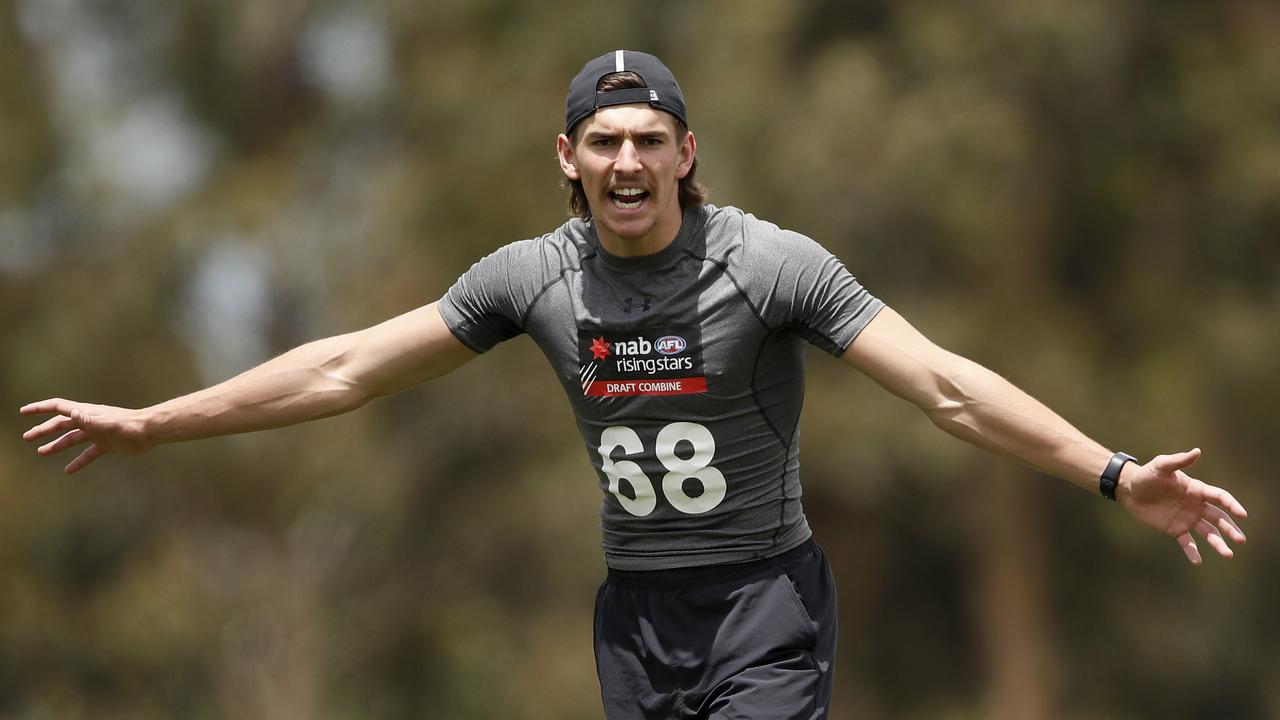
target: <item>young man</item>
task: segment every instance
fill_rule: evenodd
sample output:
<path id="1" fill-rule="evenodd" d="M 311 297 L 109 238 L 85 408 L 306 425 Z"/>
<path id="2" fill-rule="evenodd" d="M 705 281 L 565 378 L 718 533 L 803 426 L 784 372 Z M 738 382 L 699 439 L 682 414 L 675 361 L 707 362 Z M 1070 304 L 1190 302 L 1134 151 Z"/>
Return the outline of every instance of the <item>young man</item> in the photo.
<path id="1" fill-rule="evenodd" d="M 821 550 L 812 539 L 801 506 L 797 433 L 802 397 L 802 339 L 816 344 L 921 408 L 936 425 L 959 438 L 1014 458 L 1117 501 L 1137 520 L 1176 539 L 1192 564 L 1201 561 L 1192 529 L 1225 558 L 1246 538 L 1231 518 L 1247 514 L 1231 495 L 1185 474 L 1200 450 L 1158 456 L 1144 465 L 1106 449 L 992 372 L 937 347 L 861 286 L 842 264 L 816 243 L 733 208 L 710 207 L 695 180 L 696 146 L 676 79 L 656 57 L 618 50 L 590 61 L 571 83 L 558 155 L 578 217 L 545 236 L 508 245 L 474 265 L 440 301 L 364 330 L 307 344 L 219 385 L 147 409 L 133 410 L 52 399 L 23 407 L 24 414 L 57 413 L 23 435 L 29 441 L 60 435 L 38 449 L 43 455 L 90 443 L 65 469 L 74 473 L 107 452 L 138 454 L 157 444 L 276 427 L 342 413 L 455 368 L 503 340 L 528 332 L 547 356 L 565 390 L 603 490 L 602 522 L 608 574 L 596 603 L 595 652 L 605 708 L 609 718 L 819 718 L 827 716 L 836 634 L 834 582 Z"/>

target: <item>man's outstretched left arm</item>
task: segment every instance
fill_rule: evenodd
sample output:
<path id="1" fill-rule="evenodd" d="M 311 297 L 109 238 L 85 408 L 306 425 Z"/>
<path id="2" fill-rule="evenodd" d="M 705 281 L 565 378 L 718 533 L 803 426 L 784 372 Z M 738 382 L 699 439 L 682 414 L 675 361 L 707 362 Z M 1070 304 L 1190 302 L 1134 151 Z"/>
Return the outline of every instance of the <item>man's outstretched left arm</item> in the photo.
<path id="1" fill-rule="evenodd" d="M 1096 493 L 1100 476 L 1115 453 L 1080 432 L 1051 410 L 992 371 L 935 345 L 890 308 L 884 308 L 861 332 L 842 357 L 889 391 L 918 406 L 935 425 L 956 437 L 1067 480 Z M 1144 465 L 1126 462 L 1120 473 L 1115 499 L 1138 521 L 1176 539 L 1190 562 L 1198 565 L 1201 558 L 1191 531 L 1200 534 L 1222 557 L 1231 557 L 1232 551 L 1226 540 L 1244 544 L 1246 537 L 1231 517 L 1246 518 L 1246 509 L 1226 491 L 1193 478 L 1184 472 L 1201 456 L 1199 448 L 1156 457 Z"/>

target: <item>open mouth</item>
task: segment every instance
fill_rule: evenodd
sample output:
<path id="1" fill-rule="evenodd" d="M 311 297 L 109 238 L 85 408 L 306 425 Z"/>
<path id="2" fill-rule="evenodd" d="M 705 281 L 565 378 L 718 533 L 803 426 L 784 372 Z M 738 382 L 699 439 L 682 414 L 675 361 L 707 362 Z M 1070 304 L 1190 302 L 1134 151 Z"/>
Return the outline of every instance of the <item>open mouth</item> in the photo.
<path id="1" fill-rule="evenodd" d="M 641 188 L 618 188 L 609 192 L 609 196 L 614 206 L 620 209 L 628 210 L 638 208 L 648 197 L 649 193 Z"/>

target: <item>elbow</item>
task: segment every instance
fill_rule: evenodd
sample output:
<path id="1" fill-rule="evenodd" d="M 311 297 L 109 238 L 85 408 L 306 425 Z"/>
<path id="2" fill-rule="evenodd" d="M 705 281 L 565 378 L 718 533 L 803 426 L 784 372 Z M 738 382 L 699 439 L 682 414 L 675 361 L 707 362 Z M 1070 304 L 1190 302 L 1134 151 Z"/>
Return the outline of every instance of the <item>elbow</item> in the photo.
<path id="1" fill-rule="evenodd" d="M 360 408 L 379 395 L 373 387 L 355 372 L 357 365 L 354 359 L 359 342 L 336 348 L 322 356 L 313 368 L 317 381 L 323 392 L 330 393 L 339 399 L 340 413 Z"/>
<path id="2" fill-rule="evenodd" d="M 369 388 L 341 373 L 325 369 L 319 369 L 321 390 L 335 399 L 333 403 L 335 409 L 332 414 L 340 414 L 359 409 L 379 395 Z"/>
<path id="3" fill-rule="evenodd" d="M 370 383 L 353 374 L 347 368 L 339 367 L 323 367 L 318 370 L 323 377 L 322 382 L 327 389 L 342 398 L 341 402 L 344 412 L 358 409 L 380 395 Z"/>
<path id="4" fill-rule="evenodd" d="M 344 412 L 351 411 L 361 408 L 377 397 L 381 396 L 381 394 L 360 386 L 352 384 L 348 384 L 343 387 L 345 402 Z"/>
<path id="5" fill-rule="evenodd" d="M 975 431 L 974 425 L 969 420 L 969 416 L 962 407 L 958 408 L 950 408 L 927 411 L 926 414 L 935 427 L 957 438 L 966 439 Z"/>
<path id="6" fill-rule="evenodd" d="M 920 404 L 921 409 L 935 426 L 954 436 L 965 438 L 974 431 L 977 402 L 973 394 L 967 390 L 967 384 L 962 373 L 934 377 L 933 386 L 926 402 Z"/>

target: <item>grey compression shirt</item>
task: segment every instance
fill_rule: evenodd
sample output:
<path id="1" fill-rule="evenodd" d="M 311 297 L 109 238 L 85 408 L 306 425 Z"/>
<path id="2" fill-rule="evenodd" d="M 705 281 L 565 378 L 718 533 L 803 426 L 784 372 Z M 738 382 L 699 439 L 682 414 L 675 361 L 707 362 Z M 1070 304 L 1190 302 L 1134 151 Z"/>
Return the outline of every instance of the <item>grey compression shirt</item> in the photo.
<path id="1" fill-rule="evenodd" d="M 572 220 L 546 236 L 509 244 L 473 265 L 441 299 L 438 308 L 453 333 L 471 349 L 483 353 L 501 341 L 528 332 L 548 358 L 567 394 L 604 494 L 601 513 L 606 563 L 620 570 L 651 570 L 749 561 L 786 552 L 811 535 L 800 504 L 798 425 L 803 398 L 802 338 L 838 357 L 882 307 L 834 257 L 814 241 L 731 207 L 687 209 L 677 238 L 658 254 L 628 258 L 610 255 L 598 244 L 592 223 Z"/>

